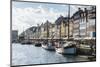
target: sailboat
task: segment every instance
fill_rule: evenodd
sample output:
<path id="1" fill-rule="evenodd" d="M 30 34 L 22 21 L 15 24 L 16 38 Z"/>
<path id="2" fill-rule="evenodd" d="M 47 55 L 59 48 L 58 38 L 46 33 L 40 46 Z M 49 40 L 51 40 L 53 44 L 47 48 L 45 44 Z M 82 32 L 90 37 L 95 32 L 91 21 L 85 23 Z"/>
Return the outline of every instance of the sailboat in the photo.
<path id="1" fill-rule="evenodd" d="M 53 37 L 51 40 L 48 39 L 49 35 L 48 23 L 49 23 L 47 20 L 47 38 L 42 44 L 42 48 L 43 48 L 47 50 L 55 50 L 55 46 L 53 41 Z"/>
<path id="2" fill-rule="evenodd" d="M 76 51 L 77 49 L 75 45 L 76 45 L 76 43 L 72 41 L 71 42 L 67 41 L 69 42 L 64 42 L 63 44 L 63 41 L 59 42 L 61 41 L 55 43 L 56 46 L 55 49 L 57 53 L 62 54 L 67 54 L 76 55 Z M 69 10 L 68 13 L 69 11 L 68 15 L 69 13 L 68 18 L 68 40 L 69 38 L 69 24 L 70 12 L 70 4 L 69 6 Z M 60 38 L 61 40 L 61 35 Z M 61 34 L 61 33 L 60 32 L 60 34 Z"/>
<path id="3" fill-rule="evenodd" d="M 52 42 L 48 42 L 48 41 L 44 43 L 43 42 L 42 46 L 44 49 L 49 50 L 55 50 L 55 47 Z"/>
<path id="4" fill-rule="evenodd" d="M 55 49 L 57 53 L 63 54 L 67 54 L 74 55 L 76 54 L 76 51 L 77 49 L 74 43 L 75 42 L 65 42 L 64 44 L 60 43 L 57 44 L 62 46 L 57 46 Z"/>

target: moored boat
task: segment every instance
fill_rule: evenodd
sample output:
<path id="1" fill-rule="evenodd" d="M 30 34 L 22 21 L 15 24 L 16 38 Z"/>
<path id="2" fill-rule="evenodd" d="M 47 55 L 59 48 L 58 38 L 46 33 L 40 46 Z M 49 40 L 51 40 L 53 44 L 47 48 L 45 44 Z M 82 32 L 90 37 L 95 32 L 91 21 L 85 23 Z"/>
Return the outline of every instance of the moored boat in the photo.
<path id="1" fill-rule="evenodd" d="M 24 39 L 21 43 L 22 45 L 27 44 L 32 44 L 32 42 L 25 40 Z"/>
<path id="2" fill-rule="evenodd" d="M 36 45 L 34 46 L 40 47 L 42 45 L 40 44 L 42 43 L 38 42 L 34 44 Z"/>
<path id="3" fill-rule="evenodd" d="M 65 43 L 64 45 L 63 43 L 62 46 L 59 46 L 55 48 L 56 52 L 61 54 L 65 54 L 76 55 L 76 51 L 77 49 L 75 45 L 76 44 L 70 43 Z M 58 44 L 59 45 L 62 45 L 61 44 L 62 43 Z"/>
<path id="4" fill-rule="evenodd" d="M 42 45 L 42 49 L 43 48 L 47 50 L 55 50 L 55 47 L 53 43 L 49 42 L 45 43 L 43 43 Z"/>

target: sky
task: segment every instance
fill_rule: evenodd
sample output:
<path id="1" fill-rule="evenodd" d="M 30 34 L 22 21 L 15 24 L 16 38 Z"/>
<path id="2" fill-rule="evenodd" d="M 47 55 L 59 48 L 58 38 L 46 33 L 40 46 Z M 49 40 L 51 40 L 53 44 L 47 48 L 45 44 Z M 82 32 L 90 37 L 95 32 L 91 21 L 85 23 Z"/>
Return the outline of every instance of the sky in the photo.
<path id="1" fill-rule="evenodd" d="M 18 30 L 18 32 L 19 34 L 28 28 L 33 26 L 37 26 L 38 23 L 39 25 L 46 22 L 47 20 L 51 22 L 52 23 L 54 23 L 57 18 L 61 16 L 61 15 L 65 17 L 68 16 L 68 5 L 66 4 L 67 5 L 61 4 L 54 4 L 40 3 L 26 2 L 21 2 L 13 1 L 12 4 L 12 29 L 14 30 Z M 71 5 L 70 8 L 70 12 L 71 10 L 70 14 L 72 17 L 73 13 L 75 13 L 78 9 L 78 7 L 85 8 L 83 7 L 88 7 L 86 6 L 81 6 Z"/>

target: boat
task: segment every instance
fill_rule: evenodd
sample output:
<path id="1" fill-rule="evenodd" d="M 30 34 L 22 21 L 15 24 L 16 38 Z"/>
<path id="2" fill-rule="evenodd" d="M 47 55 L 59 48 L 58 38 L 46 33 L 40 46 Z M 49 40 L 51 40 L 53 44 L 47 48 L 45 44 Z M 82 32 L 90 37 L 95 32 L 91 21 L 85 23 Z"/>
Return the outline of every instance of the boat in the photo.
<path id="1" fill-rule="evenodd" d="M 75 55 L 76 53 L 76 47 L 73 41 L 71 42 L 69 42 L 70 38 L 69 31 L 70 29 L 69 28 L 70 24 L 69 26 L 70 16 L 70 6 L 69 4 L 68 13 L 68 37 L 67 35 L 68 42 L 64 43 L 62 42 L 64 41 L 61 41 L 61 28 L 60 26 L 60 30 L 59 34 L 60 38 L 59 37 L 60 40 L 58 41 L 57 42 L 56 44 L 55 42 L 56 47 L 55 48 L 56 52 L 60 54 L 70 54 Z"/>
<path id="2" fill-rule="evenodd" d="M 32 44 L 32 42 L 25 40 L 24 39 L 21 43 L 22 45 L 25 44 Z"/>
<path id="3" fill-rule="evenodd" d="M 49 41 L 49 23 L 48 25 L 49 21 L 47 19 L 47 23 L 46 21 L 47 25 L 47 28 L 46 26 L 47 30 L 46 39 L 42 44 L 42 48 L 46 49 L 47 50 L 55 50 L 55 46 L 53 40 L 53 39 L 55 35 L 53 33 L 50 38 L 51 38 Z"/>
<path id="4" fill-rule="evenodd" d="M 40 44 L 42 43 L 38 42 L 34 44 L 36 45 L 34 46 L 40 47 L 42 45 Z"/>
<path id="5" fill-rule="evenodd" d="M 54 43 L 50 42 L 46 42 L 48 43 L 43 43 L 42 45 L 42 49 L 43 48 L 47 50 L 55 50 L 55 48 Z"/>
<path id="6" fill-rule="evenodd" d="M 77 50 L 76 52 L 77 49 L 75 45 L 75 44 L 67 42 L 68 43 L 66 43 L 61 46 L 56 47 L 55 49 L 57 53 L 62 54 L 75 55 L 76 55 Z M 62 43 L 58 44 L 58 45 L 62 45 L 60 44 Z"/>

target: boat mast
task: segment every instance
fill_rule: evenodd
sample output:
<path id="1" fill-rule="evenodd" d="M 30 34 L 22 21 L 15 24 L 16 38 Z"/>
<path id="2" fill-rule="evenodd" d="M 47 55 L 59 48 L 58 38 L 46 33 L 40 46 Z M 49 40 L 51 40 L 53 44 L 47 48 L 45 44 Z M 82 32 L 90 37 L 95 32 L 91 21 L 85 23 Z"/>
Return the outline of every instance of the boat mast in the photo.
<path id="1" fill-rule="evenodd" d="M 39 38 L 39 24 L 37 24 L 38 28 L 37 26 L 38 34 L 38 40 Z"/>
<path id="2" fill-rule="evenodd" d="M 49 34 L 48 23 L 48 19 L 47 21 L 47 42 L 48 40 Z"/>
<path id="3" fill-rule="evenodd" d="M 70 5 L 69 3 L 68 10 L 68 40 L 69 38 L 69 28 L 70 16 Z"/>

